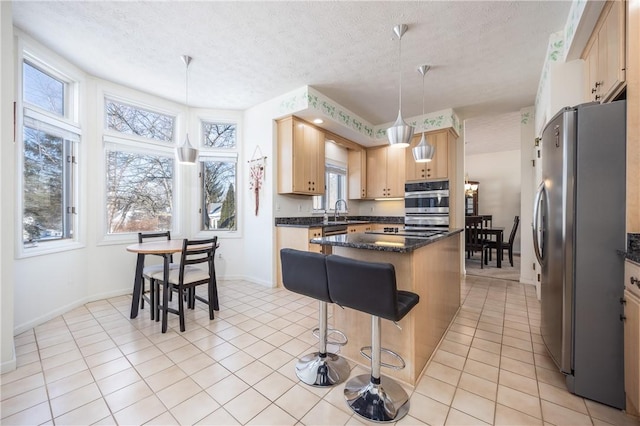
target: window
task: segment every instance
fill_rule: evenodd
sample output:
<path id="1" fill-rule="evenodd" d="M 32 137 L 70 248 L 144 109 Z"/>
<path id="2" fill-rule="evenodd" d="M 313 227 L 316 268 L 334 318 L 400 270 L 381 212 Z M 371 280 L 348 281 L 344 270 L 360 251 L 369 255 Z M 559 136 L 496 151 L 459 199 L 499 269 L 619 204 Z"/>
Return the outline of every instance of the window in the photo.
<path id="1" fill-rule="evenodd" d="M 341 199 L 346 200 L 347 192 L 347 170 L 344 166 L 327 163 L 325 166 L 325 196 L 313 196 L 313 209 L 317 211 L 333 211 L 337 201 Z"/>
<path id="2" fill-rule="evenodd" d="M 111 234 L 169 230 L 173 229 L 174 203 L 174 187 L 175 164 L 173 150 L 173 141 L 175 117 L 125 103 L 105 99 L 105 127 L 112 132 L 105 136 L 106 208 L 107 233 Z M 156 141 L 172 143 L 165 147 L 157 144 Z M 136 135 L 135 139 L 127 138 L 127 135 Z"/>
<path id="3" fill-rule="evenodd" d="M 35 247 L 42 242 L 66 240 L 74 238 L 75 218 L 75 181 L 77 173 L 76 152 L 77 144 L 80 140 L 80 130 L 75 123 L 71 123 L 67 118 L 74 106 L 68 101 L 71 82 L 57 76 L 44 65 L 36 65 L 34 60 L 24 59 L 22 69 L 22 88 L 23 116 L 22 139 L 22 243 L 28 248 Z"/>
<path id="4" fill-rule="evenodd" d="M 201 230 L 214 230 L 237 231 L 237 154 L 229 151 L 237 147 L 237 123 L 212 122 L 202 121 L 203 144 L 205 148 L 201 153 L 201 168 L 200 172 L 201 184 Z"/>
<path id="5" fill-rule="evenodd" d="M 174 157 L 170 154 L 145 154 L 120 150 L 116 147 L 109 147 L 106 152 L 107 188 L 107 218 L 108 234 L 147 231 L 157 231 L 172 230 Z"/>
<path id="6" fill-rule="evenodd" d="M 148 139 L 171 143 L 173 143 L 173 137 L 175 118 L 170 116 L 107 99 L 105 101 L 105 115 L 107 123 L 106 127 L 111 130 L 124 134 L 137 135 Z"/>

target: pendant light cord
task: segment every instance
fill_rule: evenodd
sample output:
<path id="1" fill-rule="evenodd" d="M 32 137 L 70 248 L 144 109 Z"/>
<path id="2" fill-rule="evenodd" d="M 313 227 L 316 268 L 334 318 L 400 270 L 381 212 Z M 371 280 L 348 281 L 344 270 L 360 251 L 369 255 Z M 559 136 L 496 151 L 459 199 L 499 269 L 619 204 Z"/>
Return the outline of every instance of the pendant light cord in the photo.
<path id="1" fill-rule="evenodd" d="M 399 35 L 399 62 L 398 60 L 400 70 L 399 73 L 399 114 L 401 110 L 402 100 L 402 63 L 401 58 L 402 58 L 401 54 L 402 46 L 401 48 L 402 40 L 402 35 Z"/>

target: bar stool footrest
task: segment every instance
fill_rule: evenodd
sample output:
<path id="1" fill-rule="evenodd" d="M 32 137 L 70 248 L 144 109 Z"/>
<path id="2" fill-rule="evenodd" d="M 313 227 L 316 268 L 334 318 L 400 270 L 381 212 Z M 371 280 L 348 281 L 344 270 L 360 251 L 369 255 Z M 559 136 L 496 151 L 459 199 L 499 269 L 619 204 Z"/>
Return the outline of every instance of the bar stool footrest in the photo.
<path id="1" fill-rule="evenodd" d="M 344 333 L 339 330 L 335 329 L 328 329 L 327 332 L 327 342 L 325 343 L 338 346 L 343 346 L 347 344 L 348 343 L 348 339 L 346 335 Z M 341 341 L 335 340 L 329 340 L 328 337 L 333 334 L 336 334 L 342 338 L 342 340 Z M 314 336 L 319 339 L 320 339 L 319 332 L 319 328 L 316 328 L 312 330 L 313 337 Z"/>
<path id="2" fill-rule="evenodd" d="M 405 368 L 406 364 L 403 358 L 397 353 L 389 349 L 385 348 L 381 348 L 380 351 L 386 353 L 399 360 L 399 364 L 391 364 L 380 361 L 380 366 L 388 368 L 395 370 L 400 370 Z M 371 361 L 371 355 L 366 351 L 371 352 L 372 348 L 371 346 L 365 346 L 361 348 L 360 353 L 362 356 Z"/>

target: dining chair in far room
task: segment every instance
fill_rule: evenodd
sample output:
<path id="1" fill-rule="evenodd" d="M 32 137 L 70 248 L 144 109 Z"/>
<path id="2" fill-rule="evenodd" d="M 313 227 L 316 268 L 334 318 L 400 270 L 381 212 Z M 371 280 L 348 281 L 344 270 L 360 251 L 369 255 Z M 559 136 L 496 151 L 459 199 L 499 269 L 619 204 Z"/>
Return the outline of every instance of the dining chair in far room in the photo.
<path id="1" fill-rule="evenodd" d="M 168 283 L 164 283 L 164 275 L 162 271 L 153 275 L 156 282 L 156 293 L 159 294 L 159 285 L 163 287 L 162 303 L 157 306 L 162 316 L 162 333 L 166 332 L 168 323 L 168 313 L 173 313 L 179 316 L 181 333 L 185 331 L 185 310 L 184 303 L 186 299 L 189 309 L 195 309 L 196 299 L 208 305 L 209 319 L 214 320 L 214 310 L 219 310 L 219 303 L 214 261 L 217 244 L 217 236 L 210 239 L 192 240 L 184 239 L 180 263 L 178 267 L 169 271 Z M 174 291 L 178 293 L 177 302 L 177 309 L 169 307 L 169 294 Z M 207 284 L 207 298 L 202 297 L 196 294 L 196 287 Z"/>
<path id="2" fill-rule="evenodd" d="M 150 306 L 150 317 L 153 321 L 157 303 L 155 300 L 154 283 L 153 275 L 159 272 L 163 273 L 163 263 L 158 263 L 160 264 L 148 265 L 143 268 L 142 276 L 143 284 L 141 288 L 140 309 L 144 309 L 144 302 L 146 299 Z M 138 232 L 138 243 L 141 243 L 160 240 L 162 239 L 171 240 L 170 231 L 166 231 L 162 232 Z M 173 264 L 173 256 L 170 254 L 170 268 L 177 268 L 178 264 Z M 145 287 L 146 280 L 150 281 L 148 296 Z M 164 255 L 158 255 L 162 257 Z"/>
<path id="3" fill-rule="evenodd" d="M 485 263 L 486 264 L 485 250 L 487 247 L 487 243 L 483 231 L 483 218 L 480 216 L 469 216 L 465 218 L 465 249 L 467 253 L 467 258 L 470 258 L 473 253 L 479 250 L 481 257 L 481 269 Z"/>
<path id="4" fill-rule="evenodd" d="M 517 214 L 514 219 L 513 226 L 509 238 L 508 242 L 502 241 L 502 249 L 501 253 L 496 253 L 496 255 L 499 255 L 501 260 L 503 259 L 503 254 L 505 249 L 509 250 L 508 251 L 508 255 L 511 267 L 513 267 L 513 244 L 518 228 L 520 218 Z M 494 241 L 490 241 L 486 244 L 490 254 L 490 250 L 495 249 L 497 250 L 497 243 Z"/>

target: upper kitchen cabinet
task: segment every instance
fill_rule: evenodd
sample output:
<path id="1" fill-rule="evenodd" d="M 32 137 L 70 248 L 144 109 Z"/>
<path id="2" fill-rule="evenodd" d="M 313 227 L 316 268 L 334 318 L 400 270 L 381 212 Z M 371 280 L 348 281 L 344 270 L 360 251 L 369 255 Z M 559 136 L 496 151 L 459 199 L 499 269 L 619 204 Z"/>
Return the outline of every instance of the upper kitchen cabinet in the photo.
<path id="1" fill-rule="evenodd" d="M 449 171 L 450 151 L 455 144 L 457 138 L 450 128 L 441 130 L 426 132 L 428 142 L 435 147 L 434 158 L 429 162 L 419 163 L 414 160 L 411 148 L 415 147 L 420 142 L 421 134 L 414 135 L 410 148 L 406 149 L 406 181 L 433 179 L 449 179 Z"/>
<path id="2" fill-rule="evenodd" d="M 348 199 L 363 199 L 367 198 L 366 185 L 367 181 L 366 166 L 367 158 L 365 149 L 348 149 Z"/>
<path id="3" fill-rule="evenodd" d="M 277 120 L 278 144 L 278 194 L 324 195 L 325 183 L 324 179 L 325 173 L 324 167 L 325 159 L 325 134 L 315 127 L 295 117 L 289 117 Z"/>
<path id="4" fill-rule="evenodd" d="M 366 190 L 367 198 L 399 198 L 404 197 L 405 169 L 405 163 L 406 149 L 390 146 L 386 146 L 367 149 L 366 154 Z"/>
<path id="5" fill-rule="evenodd" d="M 592 101 L 607 102 L 615 98 L 623 89 L 625 81 L 625 56 L 626 40 L 625 9 L 626 1 L 608 1 L 602 12 L 590 39 L 581 57 L 585 60 L 585 99 Z"/>

